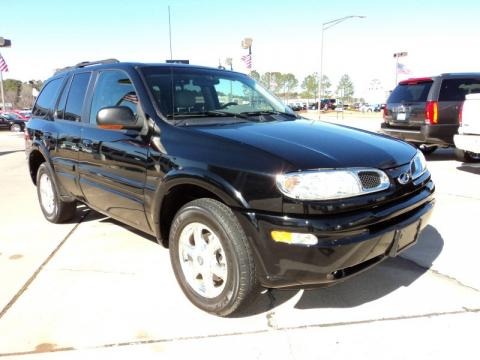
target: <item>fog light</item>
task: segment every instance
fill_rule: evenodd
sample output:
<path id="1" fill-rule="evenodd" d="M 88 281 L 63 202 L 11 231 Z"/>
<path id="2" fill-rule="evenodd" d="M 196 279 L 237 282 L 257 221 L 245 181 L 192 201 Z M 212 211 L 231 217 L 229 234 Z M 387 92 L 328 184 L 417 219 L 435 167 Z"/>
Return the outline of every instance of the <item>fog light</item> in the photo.
<path id="1" fill-rule="evenodd" d="M 316 245 L 318 241 L 317 237 L 313 234 L 297 233 L 288 232 L 284 231 L 271 231 L 271 236 L 274 241 L 279 242 L 290 244 L 312 245 Z"/>

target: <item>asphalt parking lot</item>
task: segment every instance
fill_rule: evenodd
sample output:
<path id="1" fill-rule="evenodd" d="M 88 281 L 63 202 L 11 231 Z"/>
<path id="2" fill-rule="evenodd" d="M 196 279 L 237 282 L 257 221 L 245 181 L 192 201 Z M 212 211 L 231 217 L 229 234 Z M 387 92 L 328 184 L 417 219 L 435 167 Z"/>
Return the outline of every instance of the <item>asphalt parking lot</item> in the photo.
<path id="1" fill-rule="evenodd" d="M 366 359 L 441 359 L 446 358 L 479 359 L 478 330 L 480 326 L 480 280 L 476 266 L 480 249 L 477 220 L 480 207 L 480 164 L 466 164 L 456 161 L 452 149 L 440 149 L 427 158 L 436 186 L 436 207 L 429 226 L 424 230 L 417 244 L 399 257 L 388 260 L 355 278 L 331 288 L 300 291 L 274 291 L 263 294 L 247 313 L 235 318 L 218 318 L 202 312 L 189 303 L 177 285 L 169 261 L 168 251 L 155 243 L 154 239 L 81 206 L 74 220 L 67 224 L 55 225 L 45 221 L 37 202 L 36 190 L 29 179 L 21 134 L 0 131 L 0 217 L 1 221 L 0 254 L 0 357 L 15 359 L 147 358 L 222 357 L 230 359 Z M 372 130 L 378 128 L 379 118 L 337 118 L 335 113 L 323 119 Z"/>

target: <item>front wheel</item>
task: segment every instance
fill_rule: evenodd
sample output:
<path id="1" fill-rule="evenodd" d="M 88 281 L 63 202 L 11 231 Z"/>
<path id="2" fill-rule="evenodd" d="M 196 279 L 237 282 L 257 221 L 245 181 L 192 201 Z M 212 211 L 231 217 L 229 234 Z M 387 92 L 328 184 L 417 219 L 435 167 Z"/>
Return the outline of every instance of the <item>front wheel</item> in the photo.
<path id="1" fill-rule="evenodd" d="M 10 126 L 10 130 L 13 132 L 18 132 L 22 131 L 22 126 L 19 124 L 18 124 L 15 123 Z"/>
<path id="2" fill-rule="evenodd" d="M 475 153 L 456 148 L 455 151 L 455 155 L 457 159 L 458 160 L 464 162 L 479 162 L 480 160 L 480 153 Z"/>
<path id="3" fill-rule="evenodd" d="M 255 266 L 251 249 L 245 234 L 230 208 L 214 199 L 202 198 L 188 203 L 179 210 L 174 219 L 171 227 L 169 241 L 171 263 L 178 282 L 184 293 L 192 303 L 204 311 L 221 316 L 227 316 L 247 305 L 258 295 L 257 280 L 255 274 Z"/>
<path id="4" fill-rule="evenodd" d="M 76 209 L 76 202 L 68 202 L 62 201 L 53 182 L 52 176 L 50 171 L 46 164 L 47 163 L 42 163 L 39 168 L 37 174 L 37 193 L 41 209 L 46 219 L 53 223 L 61 223 L 70 219 L 74 216 Z"/>

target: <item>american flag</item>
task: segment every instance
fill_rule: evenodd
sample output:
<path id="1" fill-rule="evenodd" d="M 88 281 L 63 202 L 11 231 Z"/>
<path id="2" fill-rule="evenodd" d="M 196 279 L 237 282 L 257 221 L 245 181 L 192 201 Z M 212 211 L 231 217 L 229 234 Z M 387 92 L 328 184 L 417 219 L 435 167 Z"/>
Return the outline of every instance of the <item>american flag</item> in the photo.
<path id="1" fill-rule="evenodd" d="M 411 70 L 407 68 L 404 64 L 398 63 L 397 64 L 397 73 L 400 74 L 411 74 Z"/>
<path id="2" fill-rule="evenodd" d="M 0 71 L 3 72 L 8 72 L 8 66 L 1 54 L 0 55 Z"/>
<path id="3" fill-rule="evenodd" d="M 252 67 L 252 61 L 251 54 L 248 54 L 243 56 L 242 55 L 241 60 L 244 62 L 247 69 L 251 69 Z"/>

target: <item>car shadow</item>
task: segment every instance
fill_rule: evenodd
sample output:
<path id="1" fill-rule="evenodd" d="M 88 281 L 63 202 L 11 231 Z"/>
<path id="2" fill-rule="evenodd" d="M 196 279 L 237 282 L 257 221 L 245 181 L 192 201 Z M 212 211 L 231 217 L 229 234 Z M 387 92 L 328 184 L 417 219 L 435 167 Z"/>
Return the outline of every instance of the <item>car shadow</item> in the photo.
<path id="1" fill-rule="evenodd" d="M 107 218 L 106 216 L 92 209 L 81 203 L 78 203 L 75 214 L 72 218 L 64 222 L 64 224 L 76 224 L 80 222 L 86 222 L 98 220 L 105 218 Z"/>
<path id="2" fill-rule="evenodd" d="M 457 167 L 457 169 L 463 171 L 478 175 L 480 175 L 480 163 L 472 164 L 467 163 L 463 163 L 462 165 Z"/>
<path id="3" fill-rule="evenodd" d="M 456 160 L 455 154 L 454 152 L 454 148 L 440 148 L 436 150 L 433 153 L 425 155 L 426 159 L 429 161 L 445 161 Z"/>
<path id="4" fill-rule="evenodd" d="M 148 240 L 157 243 L 156 238 L 153 236 L 112 218 L 104 215 L 90 208 L 85 205 L 80 203 L 77 207 L 75 216 L 70 220 L 64 223 L 74 223 L 95 221 L 99 221 L 103 223 L 111 223 L 122 227 L 127 230 Z"/>
<path id="5" fill-rule="evenodd" d="M 0 156 L 6 155 L 19 152 L 24 152 L 24 150 L 14 150 L 10 151 L 6 151 L 0 152 Z"/>
<path id="6" fill-rule="evenodd" d="M 381 298 L 402 287 L 408 287 L 428 270 L 442 251 L 444 243 L 442 236 L 434 227 L 429 225 L 422 232 L 416 245 L 406 251 L 402 255 L 395 258 L 390 258 L 350 279 L 332 286 L 313 289 L 304 291 L 294 306 L 297 309 L 342 308 L 355 307 Z M 255 315 L 270 311 L 289 300 L 298 294 L 299 290 L 273 290 L 260 295 L 258 299 L 237 316 L 242 317 Z"/>
<path id="7" fill-rule="evenodd" d="M 429 270 L 435 260 L 443 250 L 444 242 L 442 237 L 435 227 L 428 225 L 420 234 L 417 244 L 405 251 L 402 255 L 395 258 L 388 258 L 381 263 L 345 281 L 329 287 L 323 287 L 307 290 L 291 290 L 271 289 L 262 291 L 252 302 L 230 317 L 237 318 L 248 317 L 268 312 L 290 300 L 298 294 L 302 293 L 294 307 L 298 309 L 333 308 L 342 308 L 355 307 L 381 298 L 402 287 L 407 287 Z M 90 209 L 83 204 L 78 206 L 76 215 L 72 222 L 79 222 L 83 216 L 83 222 L 97 220 L 114 224 L 157 244 L 155 237 Z"/>
<path id="8" fill-rule="evenodd" d="M 159 244 L 158 243 L 155 236 L 149 234 L 135 228 L 126 224 L 109 217 L 105 217 L 104 219 L 100 220 L 103 223 L 111 223 L 120 226 L 129 231 L 133 233 L 157 244 Z"/>

